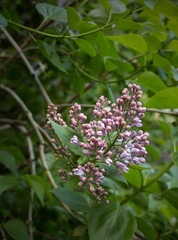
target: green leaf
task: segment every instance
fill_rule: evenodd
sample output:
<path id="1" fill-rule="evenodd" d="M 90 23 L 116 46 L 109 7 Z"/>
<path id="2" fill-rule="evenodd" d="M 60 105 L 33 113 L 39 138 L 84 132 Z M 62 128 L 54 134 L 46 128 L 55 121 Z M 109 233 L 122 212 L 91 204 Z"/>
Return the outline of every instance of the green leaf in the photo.
<path id="1" fill-rule="evenodd" d="M 160 47 L 160 42 L 156 37 L 151 35 L 148 35 L 144 38 L 146 42 L 148 47 L 148 51 L 156 51 L 157 52 Z"/>
<path id="2" fill-rule="evenodd" d="M 24 178 L 26 181 L 34 191 L 38 197 L 42 204 L 44 204 L 44 185 L 43 180 L 40 176 L 34 175 L 25 175 Z"/>
<path id="3" fill-rule="evenodd" d="M 157 93 L 146 102 L 145 107 L 152 108 L 156 108 L 163 109 L 168 108 L 173 109 L 178 107 L 178 88 L 174 87 L 170 87 L 172 88 L 167 88 L 162 90 Z"/>
<path id="4" fill-rule="evenodd" d="M 124 34 L 126 35 L 114 36 L 107 36 L 107 38 L 113 41 L 119 42 L 119 43 L 124 45 L 137 51 L 143 54 L 145 54 L 147 51 L 147 45 L 145 41 L 141 36 L 134 34 Z"/>
<path id="5" fill-rule="evenodd" d="M 100 163 L 102 164 L 98 164 L 105 169 L 109 174 L 108 178 L 109 177 L 117 181 L 123 182 L 124 183 L 128 185 L 128 184 L 124 176 L 123 175 L 119 175 L 118 172 L 114 167 L 110 166 L 109 166 L 106 164 Z"/>
<path id="6" fill-rule="evenodd" d="M 94 206 L 91 211 L 89 217 L 89 221 L 88 226 L 89 236 L 90 240 L 122 240 L 130 240 L 136 230 L 137 225 L 134 216 L 132 216 L 129 212 L 114 204 L 108 204 L 110 205 L 106 205 Z"/>
<path id="7" fill-rule="evenodd" d="M 146 148 L 148 152 L 148 153 L 150 156 L 154 161 L 159 159 L 160 158 L 160 154 L 158 150 L 152 145 L 148 145 L 147 147 L 146 145 Z"/>
<path id="8" fill-rule="evenodd" d="M 160 120 L 160 122 L 159 120 L 160 126 L 163 131 L 168 138 L 171 139 L 171 129 L 169 124 L 165 122 Z"/>
<path id="9" fill-rule="evenodd" d="M 109 62 L 113 63 L 116 67 L 117 65 L 118 70 L 122 71 L 123 73 L 126 72 L 130 72 L 134 70 L 134 67 L 130 63 L 119 60 L 114 58 L 106 57 L 105 58 L 106 64 Z"/>
<path id="10" fill-rule="evenodd" d="M 139 75 L 137 83 L 138 83 L 144 86 L 154 92 L 157 92 L 161 90 L 166 88 L 166 86 L 162 81 L 155 73 L 148 71 L 146 71 Z"/>
<path id="11" fill-rule="evenodd" d="M 178 38 L 178 27 L 177 29 L 178 23 L 178 19 L 176 20 L 172 19 L 168 22 L 167 26 L 169 30 L 170 28 L 176 35 Z"/>
<path id="12" fill-rule="evenodd" d="M 162 69 L 168 74 L 172 76 L 173 76 L 172 70 L 171 68 L 171 64 L 166 58 L 162 57 L 155 53 L 154 55 L 153 53 L 153 65 Z"/>
<path id="13" fill-rule="evenodd" d="M 77 134 L 76 133 L 73 129 L 72 129 L 68 127 L 65 127 L 61 126 L 53 121 L 49 119 L 54 130 L 59 139 L 73 152 L 78 155 L 84 156 L 83 155 L 83 153 L 82 148 L 75 144 L 71 144 L 70 142 L 72 137 Z"/>
<path id="14" fill-rule="evenodd" d="M 157 2 L 154 9 L 157 11 L 159 11 L 159 12 L 164 14 L 166 16 L 172 19 L 178 19 L 178 7 L 170 1 L 168 0 L 157 0 Z"/>
<path id="15" fill-rule="evenodd" d="M 173 159 L 172 160 L 177 168 L 178 166 L 178 152 L 174 152 L 173 155 Z"/>
<path id="16" fill-rule="evenodd" d="M 109 3 L 111 7 L 111 13 L 116 13 L 120 14 L 125 12 L 126 11 L 126 7 L 124 3 L 118 0 L 109 0 Z"/>
<path id="17" fill-rule="evenodd" d="M 14 157 L 9 153 L 5 151 L 1 150 L 0 151 L 0 163 L 2 164 L 14 174 L 16 174 L 16 165 Z"/>
<path id="18" fill-rule="evenodd" d="M 0 14 L 0 26 L 7 27 L 8 23 L 4 17 Z"/>
<path id="19" fill-rule="evenodd" d="M 61 62 L 58 53 L 57 55 L 57 50 L 55 46 L 56 45 L 50 45 L 45 42 L 44 42 L 40 40 L 39 39 L 37 43 L 40 48 L 40 49 L 45 57 L 56 67 L 61 71 L 67 73 Z"/>
<path id="20" fill-rule="evenodd" d="M 28 237 L 27 229 L 25 225 L 21 220 L 15 219 L 10 219 L 10 220 L 6 222 L 3 226 L 8 234 L 14 239 L 17 240 L 29 240 L 29 235 Z"/>
<path id="21" fill-rule="evenodd" d="M 0 176 L 0 195 L 5 191 L 10 188 L 14 186 L 15 184 L 16 186 L 17 181 L 16 177 L 12 176 Z"/>
<path id="22" fill-rule="evenodd" d="M 45 20 L 48 20 L 49 19 L 61 22 L 67 22 L 67 14 L 66 9 L 63 8 L 59 6 L 55 6 L 50 4 L 44 3 L 38 3 L 37 5 L 36 3 L 36 8 L 40 14 L 44 16 Z"/>
<path id="23" fill-rule="evenodd" d="M 169 49 L 170 48 L 177 53 L 178 53 L 178 40 L 172 40 L 169 45 Z"/>
<path id="24" fill-rule="evenodd" d="M 74 40 L 75 42 L 81 50 L 82 50 L 92 57 L 95 57 L 96 55 L 96 51 L 94 47 L 91 43 L 84 39 L 76 39 Z"/>
<path id="25" fill-rule="evenodd" d="M 73 210 L 81 212 L 88 212 L 90 208 L 90 206 L 85 198 L 80 194 L 69 189 L 65 188 L 64 188 L 58 187 L 60 188 L 53 189 L 50 191 L 54 196 L 60 200 L 70 208 Z"/>
<path id="26" fill-rule="evenodd" d="M 144 29 L 140 24 L 136 22 L 131 20 L 125 19 L 119 18 L 121 19 L 116 20 L 115 23 L 116 24 L 115 28 L 119 28 L 121 30 L 128 30 L 126 31 L 131 30 L 144 30 Z"/>
<path id="27" fill-rule="evenodd" d="M 107 61 L 108 58 L 118 59 L 118 54 L 114 46 L 113 42 L 108 40 L 104 34 L 100 32 L 98 35 L 96 44 L 100 55 L 105 66 L 106 71 L 108 71 L 113 70 L 117 68 L 117 66 L 111 62 Z"/>
<path id="28" fill-rule="evenodd" d="M 138 228 L 144 235 L 147 238 L 145 239 L 151 240 L 155 240 L 157 236 L 157 234 L 154 228 L 151 223 L 143 218 L 140 217 L 136 217 Z"/>
<path id="29" fill-rule="evenodd" d="M 109 13 L 111 9 L 111 8 L 108 0 L 99 0 L 99 1 L 104 7 Z"/>
<path id="30" fill-rule="evenodd" d="M 168 190 L 163 192 L 162 196 L 170 203 L 177 209 L 178 209 L 178 188 L 172 188 Z"/>
<path id="31" fill-rule="evenodd" d="M 145 4 L 151 9 L 153 10 L 154 7 L 157 2 L 157 0 L 144 0 Z"/>
<path id="32" fill-rule="evenodd" d="M 70 29 L 77 29 L 80 25 L 82 20 L 81 20 L 79 16 L 75 10 L 76 9 L 74 9 L 70 7 L 67 8 L 67 12 L 68 24 Z"/>
<path id="33" fill-rule="evenodd" d="M 140 172 L 137 170 L 133 170 L 135 169 L 130 168 L 128 173 L 123 173 L 124 176 L 128 182 L 137 188 L 140 188 L 141 186 L 141 179 Z"/>

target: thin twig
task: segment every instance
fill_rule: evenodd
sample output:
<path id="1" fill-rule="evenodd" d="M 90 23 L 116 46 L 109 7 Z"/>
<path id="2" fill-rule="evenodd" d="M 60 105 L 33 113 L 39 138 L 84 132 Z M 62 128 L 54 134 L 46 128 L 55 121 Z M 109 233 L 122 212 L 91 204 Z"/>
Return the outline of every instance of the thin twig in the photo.
<path id="1" fill-rule="evenodd" d="M 154 109 L 150 108 L 150 110 L 148 107 L 147 111 L 150 112 L 154 112 L 158 113 L 171 115 L 176 116 L 178 116 L 178 112 L 172 112 L 165 110 Z"/>
<path id="2" fill-rule="evenodd" d="M 7 87 L 2 84 L 0 84 L 0 89 L 2 89 L 10 94 L 16 101 L 21 107 L 25 114 L 27 118 L 33 127 L 36 134 L 38 138 L 40 143 L 39 148 L 40 157 L 42 162 L 43 167 L 50 183 L 53 188 L 57 188 L 57 186 L 53 178 L 49 169 L 45 158 L 44 149 L 44 141 L 42 136 L 38 128 L 38 126 L 34 119 L 33 120 L 32 114 L 29 110 L 25 104 L 14 91 Z M 80 222 L 79 220 L 71 210 L 61 201 L 60 202 L 67 212 L 72 218 L 78 222 Z"/>
<path id="3" fill-rule="evenodd" d="M 2 227 L 0 225 L 0 231 L 2 236 L 2 240 L 6 240 L 6 236 L 4 231 Z"/>
<path id="4" fill-rule="evenodd" d="M 50 236 L 41 232 L 37 230 L 35 230 L 36 233 L 48 239 L 53 240 L 57 240 L 57 239 Z"/>
<path id="5" fill-rule="evenodd" d="M 31 169 L 30 171 L 32 175 L 36 175 L 36 164 L 34 160 L 35 160 L 35 156 L 32 142 L 31 138 L 28 134 L 27 135 L 28 131 L 24 126 L 17 126 L 17 127 L 24 135 L 26 139 L 29 155 L 29 159 L 31 167 Z M 28 224 L 29 230 L 30 240 L 33 240 L 33 203 L 34 195 L 34 191 L 31 187 L 30 193 L 31 197 L 31 200 L 29 204 L 28 215 Z"/>
<path id="6" fill-rule="evenodd" d="M 0 126 L 0 131 L 2 131 L 7 130 L 11 128 L 11 125 L 9 124 L 5 124 L 2 126 Z"/>
<path id="7" fill-rule="evenodd" d="M 135 235 L 136 236 L 140 239 L 144 240 L 148 240 L 143 236 L 144 235 L 139 232 L 136 232 L 134 233 Z"/>
<path id="8" fill-rule="evenodd" d="M 2 26 L 0 26 L 0 28 L 5 35 L 9 41 L 14 47 L 21 57 L 29 71 L 32 76 L 36 82 L 37 85 L 41 93 L 45 100 L 48 105 L 52 102 L 43 86 L 41 83 L 39 78 L 37 74 L 24 54 L 21 48 L 20 47 L 12 37 L 6 29 Z"/>
<path id="9" fill-rule="evenodd" d="M 1 123 L 8 123 L 12 125 L 23 125 L 23 126 L 27 125 L 27 122 L 16 119 L 8 119 L 4 118 L 3 120 L 1 117 L 0 122 Z"/>

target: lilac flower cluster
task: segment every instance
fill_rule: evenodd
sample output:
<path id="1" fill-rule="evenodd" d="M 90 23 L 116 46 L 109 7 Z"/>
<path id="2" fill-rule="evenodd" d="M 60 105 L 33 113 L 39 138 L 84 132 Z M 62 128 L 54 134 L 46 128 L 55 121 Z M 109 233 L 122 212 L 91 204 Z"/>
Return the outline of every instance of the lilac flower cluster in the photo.
<path id="1" fill-rule="evenodd" d="M 146 107 L 142 107 L 142 103 L 139 101 L 142 95 L 142 92 L 137 84 L 129 84 L 127 88 L 123 89 L 121 97 L 116 99 L 116 103 L 111 103 L 108 99 L 103 96 L 101 96 L 97 102 L 93 111 L 93 115 L 95 119 L 86 124 L 87 117 L 81 112 L 81 106 L 76 103 L 71 108 L 69 112 L 71 123 L 71 127 L 76 131 L 76 135 L 72 136 L 71 143 L 80 146 L 84 155 L 83 166 L 79 165 L 72 169 L 67 175 L 67 171 L 60 171 L 60 175 L 64 182 L 68 180 L 75 175 L 78 177 L 79 181 L 78 185 L 80 190 L 83 187 L 88 189 L 93 197 L 95 197 L 98 203 L 102 200 L 107 203 L 106 196 L 107 198 L 107 192 L 99 185 L 103 182 L 104 178 L 103 174 L 106 173 L 104 169 L 100 169 L 97 167 L 100 163 L 104 163 L 117 169 L 119 175 L 124 172 L 128 173 L 129 167 L 132 163 L 137 165 L 141 163 L 145 162 L 145 157 L 147 153 L 145 146 L 149 144 L 148 138 L 149 134 L 140 130 L 136 132 L 136 128 L 142 127 L 142 119 L 146 111 Z M 66 126 L 66 123 L 61 119 L 61 115 L 57 113 L 55 106 L 50 106 L 48 117 L 52 119 L 60 125 Z M 135 128 L 132 131 L 131 128 Z M 50 122 L 48 124 L 50 127 Z"/>

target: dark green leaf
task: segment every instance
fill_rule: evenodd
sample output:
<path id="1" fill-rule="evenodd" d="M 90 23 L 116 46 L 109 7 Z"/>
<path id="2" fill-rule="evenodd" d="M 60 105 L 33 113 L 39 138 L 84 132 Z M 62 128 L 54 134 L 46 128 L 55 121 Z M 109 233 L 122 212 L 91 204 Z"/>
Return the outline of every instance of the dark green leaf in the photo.
<path id="1" fill-rule="evenodd" d="M 75 144 L 71 144 L 70 142 L 72 137 L 77 134 L 76 133 L 73 129 L 72 129 L 68 127 L 65 127 L 61 126 L 53 121 L 51 119 L 50 121 L 55 132 L 59 139 L 73 152 L 78 155 L 84 156 L 83 155 L 83 153 L 82 148 Z"/>
<path id="2" fill-rule="evenodd" d="M 150 35 L 148 35 L 144 38 L 146 42 L 148 47 L 148 51 L 153 51 L 157 52 L 159 50 L 160 46 L 160 42 L 157 37 Z"/>
<path id="3" fill-rule="evenodd" d="M 0 151 L 0 163 L 2 164 L 14 174 L 16 174 L 16 165 L 14 157 L 9 153 L 5 151 L 1 150 Z"/>
<path id="4" fill-rule="evenodd" d="M 163 192 L 162 196 L 170 203 L 177 209 L 178 209 L 178 188 L 172 188 L 168 190 Z"/>
<path id="5" fill-rule="evenodd" d="M 0 195 L 5 191 L 10 188 L 14 186 L 15 184 L 16 186 L 17 180 L 14 176 L 0 176 Z"/>
<path id="6" fill-rule="evenodd" d="M 3 226 L 7 232 L 13 239 L 18 240 L 29 240 L 29 235 L 28 237 L 27 229 L 25 225 L 21 220 L 16 219 L 12 219 L 8 221 L 3 225 Z"/>
<path id="7" fill-rule="evenodd" d="M 24 178 L 30 186 L 34 191 L 38 197 L 42 204 L 44 204 L 44 185 L 43 180 L 40 176 L 34 175 L 25 175 Z"/>
<path id="8" fill-rule="evenodd" d="M 159 159 L 160 157 L 160 155 L 159 150 L 158 150 L 152 145 L 148 145 L 146 148 L 148 153 L 150 156 L 154 161 Z"/>
<path id="9" fill-rule="evenodd" d="M 80 194 L 69 189 L 65 188 L 63 188 L 59 187 L 59 188 L 54 189 L 50 191 L 54 196 L 60 200 L 70 208 L 73 210 L 81 212 L 88 212 L 90 208 L 90 206 L 85 198 Z"/>
<path id="10" fill-rule="evenodd" d="M 108 36 L 106 37 L 113 41 L 119 42 L 119 43 L 124 45 L 137 51 L 143 54 L 145 54 L 147 50 L 147 45 L 145 41 L 141 36 L 134 34 L 124 34 L 126 35 L 114 36 Z"/>
<path id="11" fill-rule="evenodd" d="M 177 168 L 178 166 L 178 152 L 174 152 L 173 155 L 173 159 L 172 160 Z"/>
<path id="12" fill-rule="evenodd" d="M 36 6 L 36 8 L 41 15 L 43 15 L 46 20 L 49 19 L 61 22 L 67 22 L 67 14 L 66 9 L 62 8 L 63 7 L 55 6 L 50 4 L 44 3 L 38 3 Z"/>
<path id="13" fill-rule="evenodd" d="M 169 124 L 165 122 L 160 120 L 159 122 L 160 124 L 161 129 L 162 129 L 166 136 L 170 139 L 171 137 L 171 129 Z"/>
<path id="14" fill-rule="evenodd" d="M 119 13 L 117 14 L 124 13 L 126 11 L 126 7 L 124 3 L 118 0 L 109 0 L 109 3 L 111 7 L 111 13 Z"/>
<path id="15" fill-rule="evenodd" d="M 148 240 L 155 240 L 157 236 L 157 234 L 154 228 L 151 223 L 143 218 L 139 217 L 136 217 L 138 228 L 144 235 Z"/>
<path id="16" fill-rule="evenodd" d="M 109 13 L 111 9 L 109 2 L 109 0 L 99 0 L 99 1 L 104 7 Z"/>
<path id="17" fill-rule="evenodd" d="M 6 27 L 8 24 L 8 23 L 4 17 L 0 14 L 0 26 Z"/>
<path id="18" fill-rule="evenodd" d="M 91 211 L 89 217 L 89 221 L 88 225 L 89 235 L 90 240 L 122 240 L 130 240 L 136 230 L 136 226 L 137 226 L 135 218 L 128 212 L 120 207 L 115 205 L 116 204 L 108 204 L 110 205 L 106 205 L 94 206 Z"/>
<path id="19" fill-rule="evenodd" d="M 173 3 L 168 0 L 157 0 L 157 2 L 155 6 L 155 10 L 161 12 L 159 13 L 163 13 L 166 16 L 172 19 L 177 19 L 178 17 L 178 7 Z"/>
<path id="20" fill-rule="evenodd" d="M 166 88 L 166 86 L 162 81 L 155 73 L 148 71 L 146 71 L 139 75 L 137 83 L 138 83 L 144 86 L 154 92 L 157 92 L 161 90 Z"/>
<path id="21" fill-rule="evenodd" d="M 134 21 L 126 19 L 119 18 L 119 19 L 115 21 L 116 27 L 117 28 L 119 28 L 121 30 L 144 30 L 144 28 L 138 23 Z"/>
<path id="22" fill-rule="evenodd" d="M 105 57 L 106 64 L 109 62 L 113 63 L 116 67 L 117 65 L 118 70 L 119 70 L 124 73 L 125 72 L 130 72 L 134 70 L 134 67 L 130 63 L 119 60 L 114 58 L 108 57 L 107 58 Z"/>
<path id="23" fill-rule="evenodd" d="M 68 24 L 70 29 L 77 29 L 80 25 L 82 20 L 81 20 L 79 16 L 75 10 L 76 9 L 74 9 L 70 7 L 67 8 L 67 12 Z"/>
<path id="24" fill-rule="evenodd" d="M 157 93 L 152 97 L 149 99 L 145 105 L 146 107 L 151 108 L 158 108 L 163 109 L 168 108 L 173 109 L 178 107 L 178 88 L 174 87 L 170 87 L 172 88 L 167 88 L 162 90 Z"/>
<path id="25" fill-rule="evenodd" d="M 167 27 L 173 31 L 176 35 L 178 38 L 178 30 L 177 26 L 178 22 L 178 18 L 177 20 L 173 19 L 172 19 L 168 22 Z"/>
<path id="26" fill-rule="evenodd" d="M 45 57 L 56 67 L 61 71 L 67 73 L 64 67 L 61 62 L 58 53 L 57 55 L 57 50 L 55 46 L 54 45 L 50 45 L 45 42 L 43 42 L 40 40 L 37 42 L 39 47 L 40 47 L 40 49 Z"/>
<path id="27" fill-rule="evenodd" d="M 74 40 L 75 42 L 81 50 L 82 50 L 92 57 L 95 57 L 96 55 L 96 51 L 94 47 L 91 43 L 84 39 L 76 39 Z"/>

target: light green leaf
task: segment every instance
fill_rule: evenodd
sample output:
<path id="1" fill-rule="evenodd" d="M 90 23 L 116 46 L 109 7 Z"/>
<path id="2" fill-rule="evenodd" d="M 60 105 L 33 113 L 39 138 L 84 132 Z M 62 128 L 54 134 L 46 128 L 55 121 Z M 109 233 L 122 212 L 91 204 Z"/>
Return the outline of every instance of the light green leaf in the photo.
<path id="1" fill-rule="evenodd" d="M 163 14 L 169 18 L 172 19 L 178 19 L 178 8 L 175 4 L 168 0 L 157 0 L 157 2 L 154 8 L 157 11 Z"/>
<path id="2" fill-rule="evenodd" d="M 66 9 L 63 8 L 59 6 L 55 6 L 50 4 L 44 3 L 38 3 L 37 5 L 36 3 L 36 8 L 41 15 L 43 15 L 46 20 L 50 19 L 53 20 L 61 22 L 67 22 L 67 14 Z"/>
<path id="3" fill-rule="evenodd" d="M 157 236 L 157 234 L 154 228 L 151 223 L 143 218 L 139 217 L 136 217 L 138 228 L 144 235 L 148 240 L 155 240 Z"/>
<path id="4" fill-rule="evenodd" d="M 143 54 L 145 54 L 147 51 L 147 45 L 145 41 L 141 36 L 134 34 L 124 34 L 126 35 L 114 36 L 107 36 L 107 38 L 113 41 L 119 42 L 119 43 L 124 45 L 137 51 Z"/>
<path id="5" fill-rule="evenodd" d="M 125 12 L 126 11 L 126 7 L 124 3 L 118 0 L 109 0 L 109 3 L 111 7 L 111 13 L 116 13 L 120 14 Z"/>
<path id="6" fill-rule="evenodd" d="M 178 38 L 178 26 L 177 28 L 178 24 L 178 18 L 177 20 L 173 19 L 172 19 L 168 22 L 167 26 L 169 30 L 170 28 L 176 35 Z"/>
<path id="7" fill-rule="evenodd" d="M 25 175 L 24 178 L 26 181 L 34 191 L 38 197 L 42 204 L 44 204 L 44 185 L 43 180 L 40 176 L 34 175 Z"/>
<path id="8" fill-rule="evenodd" d="M 169 108 L 171 109 L 178 108 L 178 88 L 174 87 L 170 87 L 172 88 L 167 88 L 162 90 L 158 92 L 152 97 L 149 99 L 145 105 L 145 107 L 152 108 L 157 108 L 162 109 Z"/>
<path id="9" fill-rule="evenodd" d="M 171 189 L 164 191 L 162 195 L 166 200 L 170 203 L 177 209 L 178 209 L 178 188 L 171 188 Z"/>
<path id="10" fill-rule="evenodd" d="M 60 200 L 70 208 L 73 210 L 81 212 L 88 212 L 90 210 L 90 206 L 85 198 L 80 194 L 69 189 L 65 188 L 63 188 L 59 187 L 59 188 L 54 189 L 50 191 L 54 196 Z"/>
<path id="11" fill-rule="evenodd" d="M 54 130 L 59 139 L 73 152 L 78 155 L 84 156 L 83 155 L 83 153 L 82 148 L 75 144 L 71 144 L 70 142 L 72 137 L 77 134 L 76 133 L 73 129 L 72 129 L 68 127 L 65 127 L 61 126 L 53 121 L 49 119 Z"/>
<path id="12" fill-rule="evenodd" d="M 153 10 L 154 7 L 157 2 L 157 0 L 144 0 L 145 4 L 151 9 Z"/>
<path id="13" fill-rule="evenodd" d="M 144 86 L 154 92 L 157 92 L 161 90 L 166 88 L 166 86 L 162 81 L 155 73 L 148 71 L 146 71 L 139 75 L 137 83 L 138 83 Z"/>
<path id="14" fill-rule="evenodd" d="M 57 55 L 57 50 L 55 46 L 56 45 L 50 45 L 45 42 L 44 42 L 40 40 L 37 43 L 40 48 L 40 49 L 45 57 L 56 67 L 61 71 L 67 73 L 65 69 L 60 60 L 60 58 L 58 54 Z"/>
<path id="15" fill-rule="evenodd" d="M 10 219 L 10 220 L 6 222 L 3 226 L 8 234 L 14 239 L 17 240 L 29 240 L 29 238 L 26 226 L 25 225 L 21 220 L 15 219 Z"/>
<path id="16" fill-rule="evenodd" d="M 178 152 L 174 152 L 173 155 L 172 161 L 173 161 L 176 167 L 178 167 Z"/>
<path id="17" fill-rule="evenodd" d="M 90 240 L 119 240 L 130 240 L 136 230 L 137 225 L 134 216 L 133 216 L 128 212 L 120 207 L 115 205 L 116 204 L 108 204 L 110 205 L 106 205 L 94 206 L 91 211 L 89 217 L 89 221 L 88 225 L 89 235 Z"/>
<path id="18" fill-rule="evenodd" d="M 10 188 L 14 186 L 15 184 L 16 186 L 17 181 L 16 177 L 12 176 L 0 176 L 0 195 L 5 191 Z"/>
<path id="19" fill-rule="evenodd" d="M 159 120 L 160 126 L 163 131 L 168 138 L 171 139 L 171 128 L 169 124 L 165 122 L 160 120 L 160 122 Z"/>
<path id="20" fill-rule="evenodd" d="M 160 157 L 160 153 L 157 149 L 157 147 L 156 149 L 153 145 L 149 145 L 145 147 L 147 148 L 146 149 L 148 153 L 150 156 L 154 161 L 159 159 Z"/>
<path id="21" fill-rule="evenodd" d="M 4 17 L 0 14 L 0 26 L 7 27 L 8 23 Z"/>
<path id="22" fill-rule="evenodd" d="M 178 53 L 178 40 L 172 40 L 169 45 L 169 49 L 170 48 L 174 51 Z"/>
<path id="23" fill-rule="evenodd" d="M 92 57 L 95 57 L 96 55 L 96 51 L 94 47 L 91 43 L 84 39 L 76 39 L 74 40 L 75 42 L 81 50 L 82 50 Z"/>
<path id="24" fill-rule="evenodd" d="M 14 157 L 9 153 L 5 151 L 1 150 L 0 151 L 0 163 L 2 164 L 14 174 L 16 174 L 16 165 Z"/>
<path id="25" fill-rule="evenodd" d="M 148 35 L 144 38 L 146 42 L 148 47 L 148 51 L 156 51 L 157 52 L 160 47 L 160 42 L 156 37 L 151 35 Z"/>
<path id="26" fill-rule="evenodd" d="M 172 70 L 171 67 L 171 63 L 165 58 L 161 56 L 159 56 L 159 55 L 155 53 L 154 55 L 153 53 L 153 65 L 158 67 L 162 69 L 168 74 L 172 76 L 173 76 Z"/>

